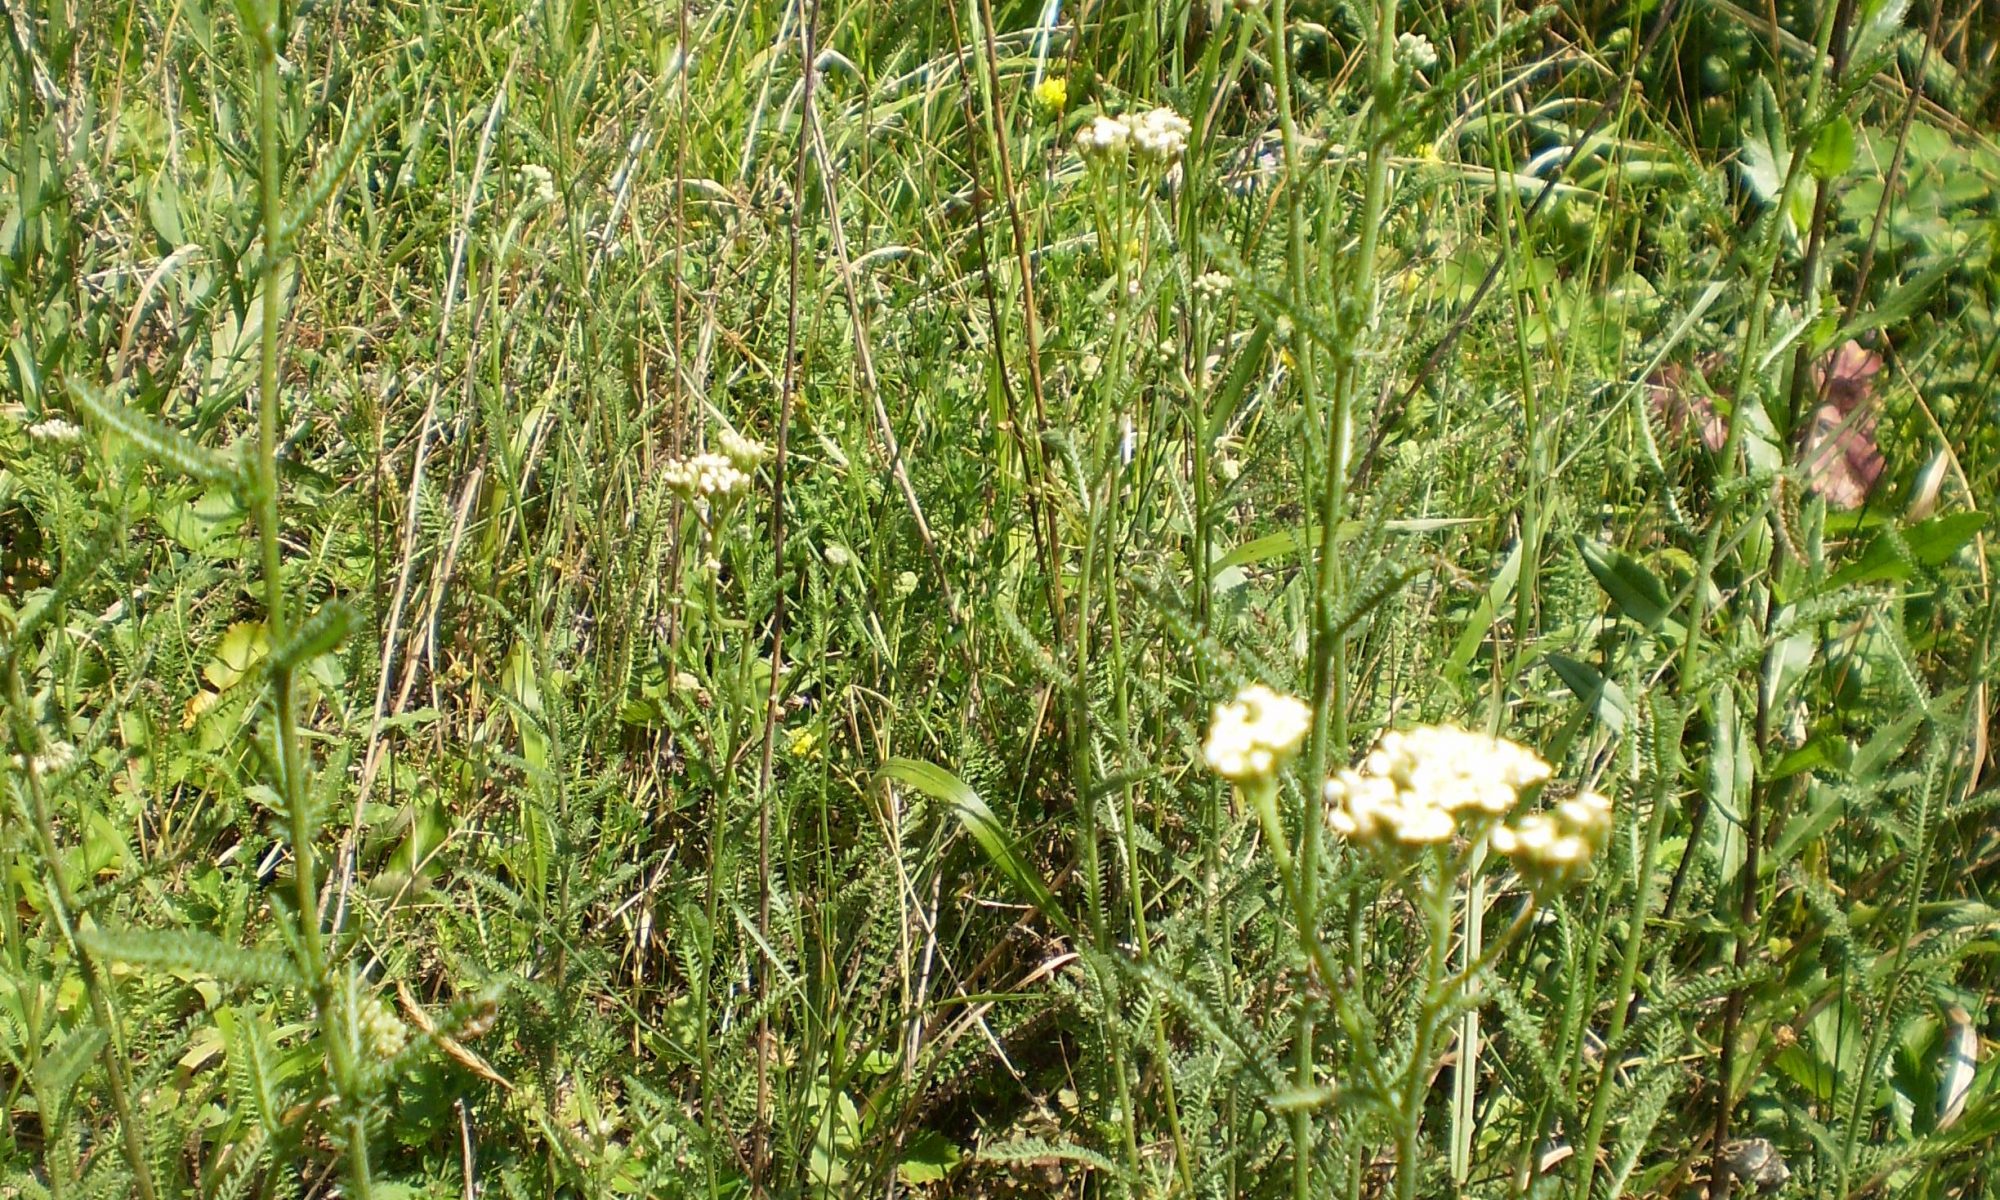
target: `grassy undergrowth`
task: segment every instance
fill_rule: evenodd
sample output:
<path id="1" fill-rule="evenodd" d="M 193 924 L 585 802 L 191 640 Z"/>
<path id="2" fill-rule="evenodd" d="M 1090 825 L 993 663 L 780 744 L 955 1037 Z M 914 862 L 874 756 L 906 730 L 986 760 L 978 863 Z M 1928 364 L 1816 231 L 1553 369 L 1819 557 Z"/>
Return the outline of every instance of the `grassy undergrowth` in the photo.
<path id="1" fill-rule="evenodd" d="M 6 1196 L 187 1196 L 1990 1196 L 2000 1132 L 1995 696 L 1992 506 L 2000 480 L 2000 167 L 1992 13 L 1970 0 L 1461 4 L 1321 0 L 348 3 L 7 0 L 0 70 L 0 706 L 0 1035 Z M 1559 824 L 1608 797 L 1612 825 L 1566 870 L 1500 854 L 1534 825 L 1473 818 L 1427 848 L 1371 840 L 1326 780 L 1417 724 L 1503 736 L 1547 761 L 1517 800 Z M 1212 771 L 1214 709 L 1254 683 L 1306 702 L 1274 769 Z"/>

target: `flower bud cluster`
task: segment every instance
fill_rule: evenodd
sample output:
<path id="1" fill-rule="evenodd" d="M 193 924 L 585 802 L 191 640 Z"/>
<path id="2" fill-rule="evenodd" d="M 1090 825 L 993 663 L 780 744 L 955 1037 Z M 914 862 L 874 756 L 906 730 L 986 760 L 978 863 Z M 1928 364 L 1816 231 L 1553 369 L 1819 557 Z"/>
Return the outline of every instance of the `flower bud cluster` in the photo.
<path id="1" fill-rule="evenodd" d="M 1282 766 L 1294 757 L 1311 727 L 1312 712 L 1301 700 L 1274 692 L 1263 685 L 1252 685 L 1241 690 L 1233 701 L 1217 706 L 1203 751 L 1206 762 L 1217 774 L 1236 784 L 1269 781 Z"/>
<path id="2" fill-rule="evenodd" d="M 662 476 L 669 487 L 685 495 L 705 499 L 731 498 L 747 491 L 751 483 L 750 476 L 738 468 L 728 456 L 714 453 L 705 453 L 689 458 L 669 461 L 662 468 Z"/>
<path id="3" fill-rule="evenodd" d="M 372 1056 L 383 1061 L 395 1058 L 408 1044 L 408 1029 L 385 1000 L 363 1000 L 359 1031 L 363 1044 Z"/>
<path id="4" fill-rule="evenodd" d="M 1562 884 L 1580 873 L 1608 841 L 1612 825 L 1611 804 L 1608 798 L 1593 792 L 1582 792 L 1561 802 L 1553 811 L 1532 813 L 1493 831 L 1491 844 L 1495 850 L 1510 857 L 1531 886 Z"/>
<path id="5" fill-rule="evenodd" d="M 1129 114 L 1119 117 L 1097 116 L 1078 133 L 1076 142 L 1079 153 L 1088 161 L 1119 162 L 1130 153 L 1146 166 L 1164 166 L 1176 162 L 1184 152 L 1191 129 L 1189 122 L 1170 108 L 1161 107 L 1139 114 Z"/>
<path id="6" fill-rule="evenodd" d="M 761 442 L 725 428 L 718 436 L 721 452 L 702 453 L 689 458 L 668 461 L 662 468 L 662 476 L 668 487 L 689 497 L 699 499 L 730 499 L 747 492 L 752 485 L 755 469 L 770 458 L 770 449 Z"/>

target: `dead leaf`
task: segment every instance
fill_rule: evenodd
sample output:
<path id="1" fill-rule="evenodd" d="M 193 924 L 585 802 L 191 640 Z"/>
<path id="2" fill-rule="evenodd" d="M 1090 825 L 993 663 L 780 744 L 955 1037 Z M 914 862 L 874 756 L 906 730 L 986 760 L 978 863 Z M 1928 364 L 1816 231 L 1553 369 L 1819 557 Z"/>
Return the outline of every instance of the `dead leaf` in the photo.
<path id="1" fill-rule="evenodd" d="M 1885 366 L 1880 356 L 1851 340 L 1813 367 L 1812 378 L 1818 399 L 1801 437 L 1798 460 L 1807 473 L 1809 486 L 1829 504 L 1844 509 L 1860 508 L 1881 478 L 1886 465 L 1876 442 L 1877 410 L 1873 382 Z"/>
<path id="2" fill-rule="evenodd" d="M 1664 365 L 1648 376 L 1649 403 L 1656 417 L 1671 436 L 1683 436 L 1691 425 L 1711 452 L 1719 452 L 1726 444 L 1727 424 L 1712 402 L 1714 391 L 1708 376 L 1723 364 L 1721 354 L 1707 353 L 1698 356 L 1692 365 L 1673 363 Z"/>

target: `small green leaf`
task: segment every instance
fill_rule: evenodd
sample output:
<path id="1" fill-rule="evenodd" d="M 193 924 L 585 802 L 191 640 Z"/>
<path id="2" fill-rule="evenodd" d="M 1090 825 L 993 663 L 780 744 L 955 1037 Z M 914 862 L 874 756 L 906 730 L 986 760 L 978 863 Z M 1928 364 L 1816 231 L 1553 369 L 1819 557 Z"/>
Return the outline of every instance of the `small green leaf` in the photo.
<path id="1" fill-rule="evenodd" d="M 1621 687 L 1586 663 L 1560 654 L 1549 654 L 1546 659 L 1551 667 L 1576 696 L 1580 703 L 1592 711 L 1606 728 L 1615 733 L 1621 733 L 1629 727 L 1631 712 L 1630 704 Z"/>
<path id="2" fill-rule="evenodd" d="M 898 1167 L 898 1174 L 906 1185 L 943 1182 L 956 1167 L 963 1156 L 958 1147 L 940 1134 L 931 1130 L 921 1130 L 909 1140 Z"/>
<path id="3" fill-rule="evenodd" d="M 1816 136 L 1806 161 L 1807 168 L 1820 180 L 1830 180 L 1846 172 L 1853 164 L 1856 153 L 1855 133 L 1852 124 L 1845 115 L 1839 115 L 1821 127 Z"/>
<path id="4" fill-rule="evenodd" d="M 1049 888 L 1019 851 L 1015 839 L 972 788 L 950 772 L 927 762 L 893 757 L 884 764 L 877 778 L 895 780 L 950 806 L 954 815 L 974 838 L 988 858 L 1027 900 L 1063 931 L 1072 935 L 1075 931 Z"/>
<path id="5" fill-rule="evenodd" d="M 1636 559 L 1585 536 L 1579 536 L 1575 541 L 1587 568 L 1621 613 L 1649 630 L 1658 630 L 1670 624 L 1671 602 L 1666 588 L 1652 572 Z"/>

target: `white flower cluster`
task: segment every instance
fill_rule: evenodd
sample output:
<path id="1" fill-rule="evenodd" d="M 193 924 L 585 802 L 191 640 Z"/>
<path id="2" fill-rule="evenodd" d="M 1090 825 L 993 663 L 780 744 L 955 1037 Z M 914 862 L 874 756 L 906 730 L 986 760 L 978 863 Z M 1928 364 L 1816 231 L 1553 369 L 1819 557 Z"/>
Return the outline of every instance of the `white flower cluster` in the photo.
<path id="1" fill-rule="evenodd" d="M 1549 780 L 1550 766 L 1529 750 L 1511 742 L 1450 727 L 1429 726 L 1386 733 L 1358 770 L 1344 769 L 1324 784 L 1330 827 L 1352 841 L 1381 848 L 1428 846 L 1447 842 L 1455 836 L 1462 820 L 1486 821 L 1510 813 L 1523 790 Z"/>
<path id="2" fill-rule="evenodd" d="M 771 455 L 769 448 L 761 442 L 738 433 L 730 429 L 723 429 L 718 438 L 723 453 L 739 470 L 748 473 L 769 459 Z"/>
<path id="3" fill-rule="evenodd" d="M 28 427 L 26 431 L 31 439 L 48 442 L 61 443 L 72 443 L 81 440 L 84 432 L 80 427 L 69 421 L 60 417 L 51 417 Z"/>
<path id="4" fill-rule="evenodd" d="M 1128 149 L 1130 138 L 1130 127 L 1124 120 L 1099 115 L 1081 129 L 1076 138 L 1077 149 L 1086 160 L 1122 158 Z"/>
<path id="5" fill-rule="evenodd" d="M 1122 161 L 1129 151 L 1144 164 L 1158 166 L 1174 163 L 1182 156 L 1192 130 L 1188 121 L 1170 108 L 1160 107 L 1141 114 L 1128 114 L 1115 118 L 1099 115 L 1078 132 L 1076 143 L 1079 153 L 1088 161 Z"/>
<path id="6" fill-rule="evenodd" d="M 725 428 L 717 435 L 722 451 L 699 454 L 690 458 L 671 460 L 662 467 L 662 475 L 668 487 L 685 495 L 700 499 L 724 499 L 736 497 L 748 491 L 752 484 L 755 469 L 770 458 L 770 449 L 759 441 Z"/>
<path id="7" fill-rule="evenodd" d="M 1604 846 L 1612 829 L 1611 801 L 1600 794 L 1585 791 L 1561 802 L 1553 811 L 1528 814 L 1512 824 L 1494 829 L 1491 843 L 1495 850 L 1510 857 L 1530 883 L 1561 883 L 1583 868 Z"/>
<path id="8" fill-rule="evenodd" d="M 1241 690 L 1233 701 L 1217 706 L 1203 750 L 1205 761 L 1218 775 L 1235 783 L 1269 780 L 1296 753 L 1311 727 L 1312 711 L 1297 698 L 1276 693 L 1262 685 L 1252 685 Z"/>
<path id="9" fill-rule="evenodd" d="M 669 461 L 662 468 L 662 475 L 667 485 L 674 490 L 688 496 L 706 499 L 732 498 L 748 490 L 752 481 L 750 476 L 742 470 L 725 454 L 705 453 L 689 458 Z"/>
<path id="10" fill-rule="evenodd" d="M 36 774 L 45 778 L 61 772 L 77 760 L 77 748 L 70 743 L 58 740 L 49 742 L 46 752 L 35 756 L 33 762 Z M 11 757 L 11 763 L 15 770 L 26 770 L 27 760 L 18 754 Z"/>
<path id="11" fill-rule="evenodd" d="M 1159 107 L 1133 118 L 1126 118 L 1131 123 L 1132 139 L 1136 154 L 1158 165 L 1177 161 L 1185 149 L 1192 130 L 1189 122 L 1170 108 Z"/>
<path id="12" fill-rule="evenodd" d="M 395 1058 L 408 1045 L 408 1029 L 386 1001 L 381 999 L 361 1000 L 362 1011 L 359 1015 L 359 1031 L 363 1044 L 375 1058 L 385 1061 Z"/>
<path id="13" fill-rule="evenodd" d="M 1218 271 L 1209 271 L 1193 280 L 1193 288 L 1197 294 L 1211 301 L 1218 300 L 1233 288 L 1233 277 Z"/>
<path id="14" fill-rule="evenodd" d="M 1438 64 L 1438 56 L 1434 46 L 1424 34 L 1405 31 L 1398 39 L 1396 50 L 1396 58 L 1416 71 L 1428 71 Z"/>
<path id="15" fill-rule="evenodd" d="M 543 206 L 553 204 L 557 197 L 552 175 L 547 167 L 534 163 L 525 163 L 516 168 L 516 177 L 532 202 Z"/>

